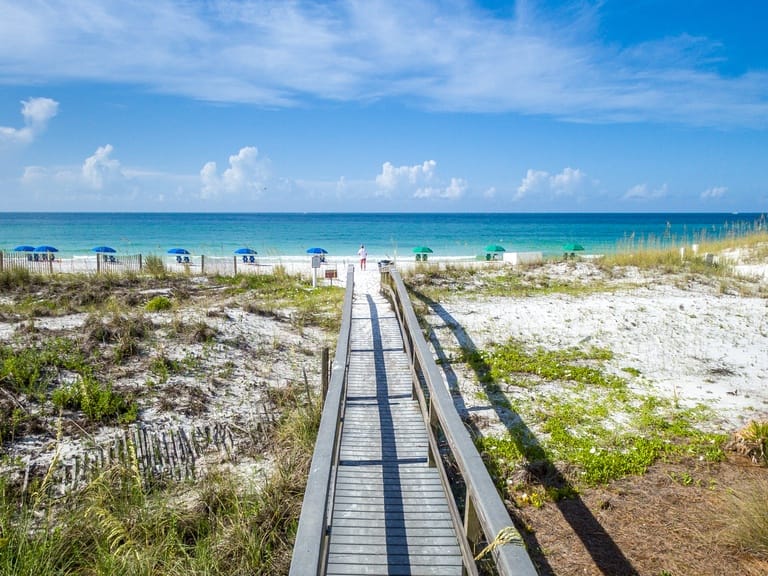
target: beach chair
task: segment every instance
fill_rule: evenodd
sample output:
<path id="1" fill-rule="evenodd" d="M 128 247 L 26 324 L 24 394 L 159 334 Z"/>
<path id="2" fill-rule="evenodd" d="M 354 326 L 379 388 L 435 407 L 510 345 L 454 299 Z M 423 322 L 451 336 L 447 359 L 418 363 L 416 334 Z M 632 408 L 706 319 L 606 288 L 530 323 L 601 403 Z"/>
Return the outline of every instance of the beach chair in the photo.
<path id="1" fill-rule="evenodd" d="M 182 263 L 182 257 L 179 255 L 177 255 L 176 258 L 176 262 L 178 263 Z"/>
<path id="2" fill-rule="evenodd" d="M 50 254 L 49 259 L 49 261 L 53 262 L 54 260 L 55 262 L 55 254 Z"/>
<path id="3" fill-rule="evenodd" d="M 249 263 L 254 264 L 255 264 L 256 260 L 254 255 L 250 255 L 249 258 Z"/>
<path id="4" fill-rule="evenodd" d="M 29 261 L 33 261 L 33 255 L 31 254 L 27 254 L 27 260 Z"/>
<path id="5" fill-rule="evenodd" d="M 242 258 L 243 263 L 248 263 L 248 257 L 247 255 L 243 255 Z"/>
<path id="6" fill-rule="evenodd" d="M 109 257 L 109 262 L 112 263 L 116 263 L 117 261 L 115 256 L 111 255 Z"/>
<path id="7" fill-rule="evenodd" d="M 188 256 L 184 256 L 183 260 L 184 264 L 189 264 L 190 262 L 190 257 Z"/>
<path id="8" fill-rule="evenodd" d="M 40 258 L 39 254 L 35 253 L 33 256 L 34 261 L 39 261 L 40 259 Z"/>

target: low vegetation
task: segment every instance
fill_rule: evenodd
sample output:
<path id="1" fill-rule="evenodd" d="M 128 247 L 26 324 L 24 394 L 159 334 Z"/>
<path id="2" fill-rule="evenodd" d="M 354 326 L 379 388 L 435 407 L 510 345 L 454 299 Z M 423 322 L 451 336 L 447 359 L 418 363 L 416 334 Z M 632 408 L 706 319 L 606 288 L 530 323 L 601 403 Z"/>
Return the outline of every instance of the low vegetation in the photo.
<path id="1" fill-rule="evenodd" d="M 0 274 L 5 297 L 0 307 L 0 321 L 11 327 L 0 348 L 0 574 L 286 574 L 321 406 L 306 378 L 308 367 L 314 375 L 319 369 L 319 338 L 335 342 L 344 290 L 337 287 L 310 289 L 305 280 L 279 271 L 273 276 L 195 279 L 153 268 L 151 258 L 145 262 L 151 273 L 147 276 L 30 275 L 11 271 Z M 144 409 L 168 412 L 171 419 L 203 417 L 212 406 L 216 391 L 233 378 L 247 379 L 250 390 L 263 388 L 262 405 L 247 406 L 253 421 L 237 417 L 228 430 L 235 435 L 237 453 L 201 466 L 195 478 L 173 480 L 166 475 L 148 483 L 145 471 L 139 472 L 138 448 L 129 437 L 129 461 L 111 461 L 74 488 L 62 489 L 58 446 L 93 447 L 97 433 L 106 426 L 114 431 L 142 421 Z M 27 466 L 17 447 L 29 441 L 42 443 L 53 458 L 48 469 Z M 264 331 L 249 338 L 239 334 L 234 318 L 264 316 Z M 305 346 L 293 346 L 281 341 L 280 333 L 295 334 L 313 331 Z"/>
<path id="2" fill-rule="evenodd" d="M 289 392 L 284 413 L 273 432 L 270 453 L 274 455 L 271 473 L 261 482 L 240 478 L 227 469 L 213 467 L 198 482 L 175 484 L 162 489 L 146 487 L 137 472 L 136 463 L 126 465 L 114 464 L 83 488 L 59 501 L 47 497 L 43 480 L 30 500 L 19 507 L 20 495 L 0 477 L 0 574 L 27 576 L 46 574 L 130 574 L 161 575 L 192 574 L 227 575 L 247 574 L 266 575 L 287 573 L 296 521 L 298 517 L 319 417 L 319 402 L 307 403 L 301 392 Z"/>
<path id="3" fill-rule="evenodd" d="M 465 351 L 464 359 L 477 374 L 494 406 L 520 416 L 504 436 L 479 436 L 477 442 L 501 488 L 518 501 L 517 492 L 526 494 L 522 503 L 541 503 L 545 499 L 566 496 L 584 486 L 603 484 L 630 474 L 642 474 L 659 459 L 685 455 L 715 461 L 722 459 L 722 445 L 727 437 L 700 432 L 699 427 L 709 415 L 705 408 L 683 409 L 675 406 L 674 401 L 632 392 L 625 378 L 606 372 L 600 364 L 611 357 L 610 351 L 601 349 L 529 350 L 520 342 L 511 340 L 488 351 Z M 551 486 L 547 477 L 556 468 L 570 472 Z M 515 388 L 525 389 L 526 395 L 515 394 Z M 545 472 L 544 477 L 537 477 L 537 469 Z"/>

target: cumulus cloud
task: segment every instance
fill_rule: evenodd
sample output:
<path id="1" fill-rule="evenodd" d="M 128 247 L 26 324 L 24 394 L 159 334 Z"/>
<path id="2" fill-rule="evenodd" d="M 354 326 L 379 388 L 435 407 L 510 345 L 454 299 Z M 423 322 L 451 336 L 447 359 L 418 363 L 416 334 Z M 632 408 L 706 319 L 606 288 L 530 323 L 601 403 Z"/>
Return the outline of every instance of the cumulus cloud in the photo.
<path id="1" fill-rule="evenodd" d="M 123 177 L 120 162 L 110 157 L 113 151 L 112 145 L 108 144 L 98 148 L 95 153 L 84 161 L 81 171 L 81 175 L 84 183 L 91 188 L 97 190 L 102 190 L 106 181 L 113 181 Z"/>
<path id="2" fill-rule="evenodd" d="M 40 97 L 38 98 L 33 98 L 21 102 L 22 106 L 21 112 L 25 126 L 18 128 L 6 127 L 0 126 L 0 141 L 3 141 L 27 144 L 33 141 L 37 135 L 45 130 L 49 122 L 58 112 L 58 108 L 59 104 L 54 99 Z"/>
<path id="3" fill-rule="evenodd" d="M 667 196 L 667 183 L 658 188 L 652 188 L 643 182 L 643 184 L 639 184 L 632 187 L 623 195 L 622 199 L 627 200 L 639 200 L 641 201 L 658 199 Z"/>
<path id="4" fill-rule="evenodd" d="M 728 188 L 723 186 L 716 186 L 706 189 L 701 195 L 701 199 L 714 199 L 719 198 L 723 196 L 728 192 Z"/>
<path id="5" fill-rule="evenodd" d="M 451 178 L 449 184 L 444 187 L 435 187 L 431 186 L 418 188 L 412 195 L 416 198 L 440 198 L 454 200 L 462 197 L 467 188 L 467 184 L 465 180 L 458 178 Z"/>
<path id="6" fill-rule="evenodd" d="M 200 196 L 204 199 L 211 199 L 226 195 L 242 195 L 247 194 L 251 197 L 259 197 L 263 191 L 270 172 L 269 160 L 260 158 L 256 147 L 244 147 L 235 155 L 229 156 L 229 167 L 219 176 L 216 162 L 211 161 L 205 164 L 200 172 L 201 187 Z"/>
<path id="7" fill-rule="evenodd" d="M 396 167 L 389 162 L 385 162 L 382 167 L 382 173 L 376 176 L 376 183 L 380 189 L 387 191 L 393 191 L 405 185 L 411 185 L 430 182 L 433 178 L 437 164 L 435 160 L 428 160 L 420 165 Z"/>
<path id="8" fill-rule="evenodd" d="M 421 164 L 395 167 L 390 161 L 383 164 L 381 173 L 375 177 L 375 182 L 380 195 L 389 196 L 396 194 L 409 194 L 416 198 L 426 198 L 459 199 L 467 189 L 467 182 L 460 178 L 452 177 L 446 185 L 439 177 L 437 173 L 437 162 L 433 160 L 427 160 Z"/>
<path id="9" fill-rule="evenodd" d="M 541 196 L 553 196 L 572 195 L 582 190 L 588 182 L 587 174 L 579 169 L 567 167 L 561 173 L 554 174 L 544 171 L 529 169 L 517 189 L 514 199 L 518 200 L 530 195 Z"/>

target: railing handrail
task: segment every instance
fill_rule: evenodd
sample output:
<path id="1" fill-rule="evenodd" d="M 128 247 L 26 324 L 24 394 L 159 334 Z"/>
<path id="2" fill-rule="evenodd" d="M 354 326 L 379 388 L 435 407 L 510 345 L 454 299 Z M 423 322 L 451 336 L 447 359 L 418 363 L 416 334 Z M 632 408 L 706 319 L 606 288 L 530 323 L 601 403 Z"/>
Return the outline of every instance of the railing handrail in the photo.
<path id="1" fill-rule="evenodd" d="M 442 376 L 423 335 L 405 286 L 399 273 L 393 266 L 384 271 L 391 279 L 393 286 L 392 292 L 397 301 L 392 304 L 400 308 L 404 332 L 413 348 L 411 352 L 421 367 L 423 376 L 429 391 L 432 416 L 437 418 L 456 462 L 467 489 L 466 506 L 471 506 L 476 515 L 482 531 L 488 541 L 493 542 L 497 537 L 510 531 L 517 536 L 513 541 L 496 546 L 491 552 L 500 576 L 536 576 L 537 572 L 517 532 L 489 474 L 485 465 L 455 407 L 452 397 L 443 382 Z"/>
<path id="2" fill-rule="evenodd" d="M 354 283 L 354 265 L 348 265 L 345 296 L 342 311 L 342 320 L 327 393 L 324 404 L 297 530 L 289 575 L 322 574 L 327 534 L 328 499 L 337 447 L 350 340 Z"/>

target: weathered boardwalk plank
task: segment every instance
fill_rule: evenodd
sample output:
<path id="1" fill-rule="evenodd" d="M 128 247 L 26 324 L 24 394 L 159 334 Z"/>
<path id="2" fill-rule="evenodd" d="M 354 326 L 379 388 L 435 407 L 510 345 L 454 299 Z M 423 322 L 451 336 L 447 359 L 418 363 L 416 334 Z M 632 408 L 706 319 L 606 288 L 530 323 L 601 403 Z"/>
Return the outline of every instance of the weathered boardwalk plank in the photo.
<path id="1" fill-rule="evenodd" d="M 417 402 L 412 399 L 412 379 L 397 320 L 388 302 L 376 293 L 355 292 L 346 401 L 332 510 L 326 575 L 436 575 L 452 576 L 462 574 L 462 558 L 445 494 L 436 469 L 427 465 L 428 438 Z"/>

